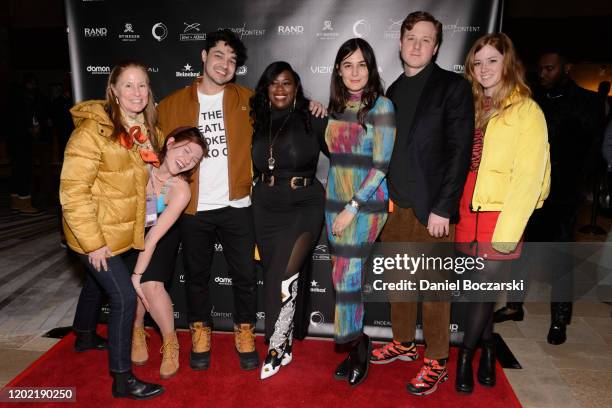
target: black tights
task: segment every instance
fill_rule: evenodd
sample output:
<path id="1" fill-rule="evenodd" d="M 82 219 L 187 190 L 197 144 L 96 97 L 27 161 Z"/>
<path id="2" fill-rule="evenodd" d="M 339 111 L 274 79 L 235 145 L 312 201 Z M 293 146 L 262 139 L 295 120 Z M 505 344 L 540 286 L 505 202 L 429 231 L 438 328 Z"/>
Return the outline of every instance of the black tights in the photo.
<path id="1" fill-rule="evenodd" d="M 467 317 L 463 340 L 463 347 L 471 350 L 475 349 L 479 341 L 485 342 L 489 342 L 493 340 L 493 313 L 495 302 L 469 302 L 467 309 Z M 486 261 L 484 270 L 473 273 L 470 277 L 471 280 L 481 282 L 490 282 L 495 280 L 499 280 L 499 275 L 505 273 L 508 269 L 509 261 Z"/>

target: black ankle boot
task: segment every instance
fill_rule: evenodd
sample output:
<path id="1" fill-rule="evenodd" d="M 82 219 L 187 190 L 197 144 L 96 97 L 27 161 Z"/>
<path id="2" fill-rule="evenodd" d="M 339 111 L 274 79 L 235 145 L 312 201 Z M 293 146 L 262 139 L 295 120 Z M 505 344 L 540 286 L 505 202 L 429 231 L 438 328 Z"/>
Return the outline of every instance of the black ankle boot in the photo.
<path id="1" fill-rule="evenodd" d="M 551 324 L 547 338 L 548 344 L 557 345 L 563 344 L 566 340 L 566 326 L 571 323 L 572 309 L 572 302 L 551 302 Z"/>
<path id="2" fill-rule="evenodd" d="M 368 372 L 371 350 L 371 340 L 364 332 L 357 343 L 349 353 L 349 360 L 348 383 L 352 386 L 356 386 L 365 380 Z"/>
<path id="3" fill-rule="evenodd" d="M 111 373 L 113 377 L 112 392 L 113 397 L 118 398 L 127 398 L 139 400 L 151 399 L 163 393 L 164 389 L 161 385 L 145 382 L 140 380 L 133 375 L 131 371 L 120 373 Z"/>
<path id="4" fill-rule="evenodd" d="M 496 370 L 495 368 L 496 360 L 494 342 L 492 341 L 483 342 L 481 352 L 479 366 L 477 375 L 478 381 L 481 385 L 491 387 L 495 386 L 496 382 Z"/>
<path id="5" fill-rule="evenodd" d="M 350 353 L 337 367 L 334 373 L 334 378 L 338 380 L 347 380 L 348 378 L 349 371 L 350 357 Z"/>
<path id="6" fill-rule="evenodd" d="M 474 385 L 472 363 L 473 351 L 465 348 L 461 347 L 458 354 L 457 363 L 457 367 L 455 388 L 457 392 L 466 393 L 472 393 Z"/>
<path id="7" fill-rule="evenodd" d="M 108 343 L 106 339 L 98 335 L 95 331 L 87 332 L 80 332 L 75 330 L 76 339 L 74 344 L 74 348 L 76 352 L 83 352 L 89 350 L 106 350 L 108 347 Z"/>
<path id="8" fill-rule="evenodd" d="M 499 323 L 504 322 L 509 320 L 516 321 L 523 321 L 524 317 L 523 303 L 518 303 L 508 302 L 506 306 L 501 308 L 494 313 L 493 319 L 494 323 Z"/>

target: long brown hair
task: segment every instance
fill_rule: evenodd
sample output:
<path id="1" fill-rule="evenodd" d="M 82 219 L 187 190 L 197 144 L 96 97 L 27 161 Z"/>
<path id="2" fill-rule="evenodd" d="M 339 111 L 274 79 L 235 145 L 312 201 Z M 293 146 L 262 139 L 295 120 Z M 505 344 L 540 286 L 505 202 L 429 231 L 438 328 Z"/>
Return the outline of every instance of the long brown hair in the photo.
<path id="1" fill-rule="evenodd" d="M 471 84 L 474 98 L 476 117 L 475 124 L 477 129 L 485 129 L 490 118 L 497 112 L 501 117 L 510 106 L 506 105 L 508 98 L 515 92 L 521 97 L 529 97 L 531 92 L 525 81 L 525 73 L 523 65 L 518 58 L 513 44 L 509 37 L 503 33 L 491 33 L 479 38 L 474 44 L 466 56 L 465 67 L 465 76 Z M 484 108 L 484 92 L 482 87 L 477 81 L 474 70 L 474 64 L 475 54 L 482 49 L 485 45 L 490 45 L 496 49 L 504 56 L 500 87 L 492 94 L 491 107 L 487 112 Z"/>
<path id="2" fill-rule="evenodd" d="M 343 60 L 347 58 L 359 49 L 361 51 L 368 70 L 368 80 L 362 94 L 361 99 L 362 105 L 357 114 L 358 120 L 365 130 L 365 118 L 368 112 L 372 109 L 377 98 L 384 95 L 384 89 L 379 74 L 374 52 L 368 42 L 360 38 L 351 38 L 341 45 L 336 56 L 331 80 L 329 110 L 332 115 L 342 113 L 345 109 L 350 97 L 350 93 L 344 84 L 340 75 L 340 66 Z"/>
<path id="3" fill-rule="evenodd" d="M 147 68 L 143 63 L 133 60 L 126 60 L 116 65 L 112 70 L 109 76 L 106 89 L 106 98 L 105 109 L 113 124 L 114 128 L 110 138 L 116 140 L 120 134 L 124 131 L 125 124 L 122 118 L 121 110 L 116 97 L 113 92 L 111 86 L 115 86 L 121 74 L 128 68 L 134 67 L 141 69 L 144 73 L 149 84 L 149 78 Z M 158 138 L 156 127 L 157 121 L 157 115 L 152 91 L 149 85 L 148 97 L 148 102 L 143 112 L 145 125 L 149 135 L 149 139 L 155 151 L 159 151 Z"/>

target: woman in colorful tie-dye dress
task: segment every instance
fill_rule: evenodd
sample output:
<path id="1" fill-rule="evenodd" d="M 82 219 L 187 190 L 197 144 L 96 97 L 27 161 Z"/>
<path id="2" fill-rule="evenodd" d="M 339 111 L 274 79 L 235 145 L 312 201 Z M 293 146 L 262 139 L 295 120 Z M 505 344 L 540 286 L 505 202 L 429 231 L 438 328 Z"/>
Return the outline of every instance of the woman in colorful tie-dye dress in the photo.
<path id="1" fill-rule="evenodd" d="M 392 102 L 385 98 L 373 50 L 364 39 L 355 38 L 347 41 L 341 46 L 336 57 L 332 77 L 329 108 L 330 116 L 325 136 L 330 153 L 330 166 L 326 196 L 326 222 L 333 267 L 333 282 L 336 293 L 335 324 L 335 341 L 340 344 L 347 344 L 350 351 L 348 356 L 338 367 L 334 375 L 337 379 L 348 380 L 350 385 L 357 385 L 366 378 L 371 344 L 368 336 L 363 333 L 362 270 L 371 251 L 373 243 L 381 231 L 387 217 L 388 194 L 385 178 L 395 139 L 395 117 Z"/>

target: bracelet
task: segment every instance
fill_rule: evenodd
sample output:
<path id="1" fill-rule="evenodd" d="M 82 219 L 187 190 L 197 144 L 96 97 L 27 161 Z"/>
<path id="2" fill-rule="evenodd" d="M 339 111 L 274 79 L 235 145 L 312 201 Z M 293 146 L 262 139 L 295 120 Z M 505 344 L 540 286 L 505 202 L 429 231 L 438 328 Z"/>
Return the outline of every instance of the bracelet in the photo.
<path id="1" fill-rule="evenodd" d="M 132 274 L 134 275 L 141 276 L 145 273 L 144 272 L 139 274 L 134 272 Z"/>

